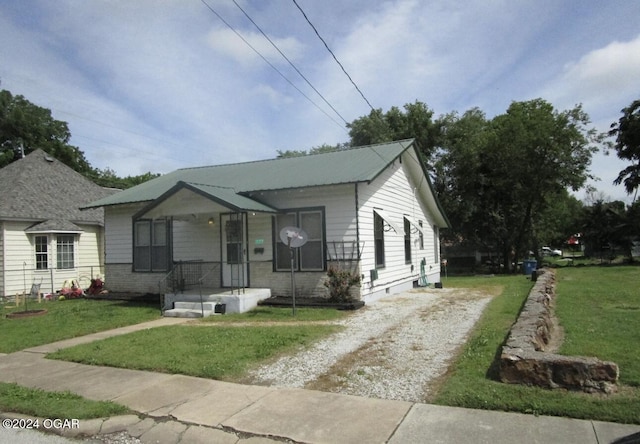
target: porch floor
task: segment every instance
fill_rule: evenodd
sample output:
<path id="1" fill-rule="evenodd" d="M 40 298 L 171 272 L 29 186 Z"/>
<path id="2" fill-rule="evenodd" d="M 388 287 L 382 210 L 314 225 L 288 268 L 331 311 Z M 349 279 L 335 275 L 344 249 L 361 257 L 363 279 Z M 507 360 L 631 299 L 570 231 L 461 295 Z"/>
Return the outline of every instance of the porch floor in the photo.
<path id="1" fill-rule="evenodd" d="M 227 288 L 202 288 L 202 297 L 199 289 L 190 289 L 177 293 L 166 293 L 164 300 L 164 316 L 171 317 L 205 317 L 218 314 L 215 309 L 215 304 L 225 304 L 225 313 L 242 313 L 250 310 L 256 307 L 261 300 L 268 299 L 271 295 L 270 289 L 260 288 L 231 289 Z"/>

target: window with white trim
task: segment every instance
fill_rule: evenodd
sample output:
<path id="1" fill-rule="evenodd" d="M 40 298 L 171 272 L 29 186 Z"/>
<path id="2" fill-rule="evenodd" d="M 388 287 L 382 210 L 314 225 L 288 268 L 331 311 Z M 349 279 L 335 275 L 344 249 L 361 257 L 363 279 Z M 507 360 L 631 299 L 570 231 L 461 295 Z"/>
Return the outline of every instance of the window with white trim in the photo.
<path id="1" fill-rule="evenodd" d="M 57 235 L 56 244 L 56 257 L 57 261 L 56 266 L 57 269 L 71 269 L 75 268 L 74 254 L 75 236 L 73 235 Z"/>
<path id="2" fill-rule="evenodd" d="M 48 236 L 44 235 L 45 236 L 39 235 L 35 237 L 34 241 L 35 245 L 35 254 L 36 270 L 44 270 L 48 269 L 48 260 L 49 256 L 48 249 Z"/>

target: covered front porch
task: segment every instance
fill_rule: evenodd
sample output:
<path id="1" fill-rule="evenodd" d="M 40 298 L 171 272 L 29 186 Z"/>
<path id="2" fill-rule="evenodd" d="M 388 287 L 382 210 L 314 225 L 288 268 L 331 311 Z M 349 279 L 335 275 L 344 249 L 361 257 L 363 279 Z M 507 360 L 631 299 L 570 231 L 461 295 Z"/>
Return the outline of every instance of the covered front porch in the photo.
<path id="1" fill-rule="evenodd" d="M 259 300 L 269 298 L 272 291 L 267 288 L 251 288 L 251 259 L 265 261 L 264 247 L 270 244 L 270 218 L 277 210 L 240 195 L 229 189 L 190 184 L 179 182 L 175 187 L 139 211 L 134 217 L 134 223 L 139 220 L 164 221 L 167 231 L 166 237 L 152 235 L 152 245 L 156 238 L 160 239 L 159 244 L 169 246 L 165 251 L 170 262 L 167 274 L 158 281 L 158 291 L 161 296 L 161 308 L 165 316 L 184 317 L 204 317 L 220 313 L 238 313 L 250 310 L 256 306 Z M 250 226 L 253 227 L 250 242 Z"/>

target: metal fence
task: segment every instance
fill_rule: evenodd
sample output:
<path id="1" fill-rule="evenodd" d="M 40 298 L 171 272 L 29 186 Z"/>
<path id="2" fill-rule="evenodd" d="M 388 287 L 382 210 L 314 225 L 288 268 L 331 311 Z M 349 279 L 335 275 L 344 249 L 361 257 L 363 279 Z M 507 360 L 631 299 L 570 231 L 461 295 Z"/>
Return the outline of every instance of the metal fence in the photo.
<path id="1" fill-rule="evenodd" d="M 16 295 L 29 295 L 34 284 L 39 286 L 41 294 L 54 294 L 60 291 L 64 286 L 70 286 L 73 281 L 81 288 L 86 290 L 91 284 L 91 280 L 97 278 L 104 280 L 105 273 L 104 266 L 98 265 L 77 267 L 72 269 L 57 269 L 53 268 L 44 270 L 25 267 L 20 268 L 6 269 L 0 272 L 0 297 L 4 300 L 13 300 Z"/>

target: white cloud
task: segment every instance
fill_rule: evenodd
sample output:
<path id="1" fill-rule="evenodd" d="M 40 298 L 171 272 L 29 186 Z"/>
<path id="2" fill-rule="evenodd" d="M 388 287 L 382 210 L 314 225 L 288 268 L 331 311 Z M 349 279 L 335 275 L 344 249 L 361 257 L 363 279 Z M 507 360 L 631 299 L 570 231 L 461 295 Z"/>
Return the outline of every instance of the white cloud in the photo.
<path id="1" fill-rule="evenodd" d="M 615 41 L 603 47 L 589 52 L 576 61 L 572 61 L 566 64 L 561 76 L 545 89 L 545 94 L 559 103 L 567 104 L 578 99 L 588 108 L 593 109 L 616 106 L 608 111 L 616 112 L 640 94 L 640 35 L 634 39 L 626 42 Z"/>
<path id="2" fill-rule="evenodd" d="M 264 63 L 260 55 L 262 56 L 275 66 L 287 63 L 275 47 L 265 39 L 263 35 L 258 32 L 249 32 L 245 31 L 239 32 L 242 38 L 232 30 L 227 28 L 221 29 L 214 29 L 209 32 L 207 38 L 208 43 L 213 50 L 238 62 L 244 65 L 251 65 L 253 66 Z M 305 45 L 293 37 L 277 38 L 269 36 L 271 40 L 289 60 L 295 61 L 304 50 Z"/>

